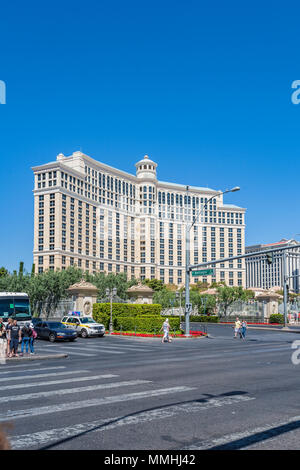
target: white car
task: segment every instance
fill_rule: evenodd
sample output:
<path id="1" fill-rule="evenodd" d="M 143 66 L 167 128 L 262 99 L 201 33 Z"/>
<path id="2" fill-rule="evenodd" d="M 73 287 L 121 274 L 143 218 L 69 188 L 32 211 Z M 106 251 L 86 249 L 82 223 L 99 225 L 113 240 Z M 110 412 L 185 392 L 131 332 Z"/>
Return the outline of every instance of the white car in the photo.
<path id="1" fill-rule="evenodd" d="M 104 325 L 96 322 L 91 317 L 87 316 L 64 316 L 61 321 L 66 326 L 76 330 L 78 335 L 79 335 L 83 338 L 94 336 L 104 336 L 105 332 L 105 328 Z"/>

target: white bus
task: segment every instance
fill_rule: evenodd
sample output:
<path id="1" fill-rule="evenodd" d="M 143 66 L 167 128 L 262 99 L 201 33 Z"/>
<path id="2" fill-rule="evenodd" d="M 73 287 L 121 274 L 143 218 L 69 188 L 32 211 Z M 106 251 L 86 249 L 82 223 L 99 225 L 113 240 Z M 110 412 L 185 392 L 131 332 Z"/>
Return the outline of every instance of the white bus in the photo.
<path id="1" fill-rule="evenodd" d="M 26 293 L 6 292 L 0 292 L 0 320 L 6 323 L 9 317 L 15 319 L 22 324 L 32 319 L 30 307 L 29 297 Z"/>

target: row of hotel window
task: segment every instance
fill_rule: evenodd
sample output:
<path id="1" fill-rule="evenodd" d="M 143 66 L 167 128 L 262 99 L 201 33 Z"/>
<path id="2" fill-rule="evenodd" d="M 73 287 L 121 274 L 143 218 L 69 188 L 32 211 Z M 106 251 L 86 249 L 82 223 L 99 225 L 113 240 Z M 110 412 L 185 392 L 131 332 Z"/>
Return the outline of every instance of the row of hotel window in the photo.
<path id="1" fill-rule="evenodd" d="M 208 198 L 195 196 L 184 196 L 180 194 L 172 193 L 167 193 L 158 191 L 159 213 L 159 217 L 165 218 L 165 209 L 164 205 L 166 202 L 168 207 L 176 204 L 180 207 L 191 207 L 194 209 L 199 208 L 200 204 L 204 207 L 207 202 Z M 85 188 L 84 196 L 90 198 L 90 184 L 86 183 L 79 179 L 65 173 L 61 172 L 61 185 L 68 190 L 68 176 L 69 178 L 69 190 L 76 192 L 75 184 L 77 179 L 77 190 L 78 194 L 83 195 L 83 184 Z M 135 197 L 135 185 L 116 179 L 115 180 L 115 200 L 119 194 L 130 196 L 130 204 L 133 205 Z M 114 205 L 113 198 L 114 179 L 108 175 L 102 175 L 104 177 L 99 179 L 102 183 L 103 187 L 107 189 L 107 204 Z M 143 198 L 148 200 L 148 205 L 155 201 L 155 189 L 149 186 L 147 192 L 147 186 L 143 186 L 144 191 Z M 209 205 L 210 211 L 209 215 L 214 218 L 209 222 L 216 222 L 215 218 L 217 209 L 216 200 L 212 200 Z M 38 188 L 44 188 L 46 183 L 46 173 L 38 173 Z M 48 179 L 49 187 L 56 186 L 56 171 L 48 173 Z M 219 223 L 225 223 L 225 213 L 228 217 L 234 218 L 234 213 L 218 212 Z M 106 203 L 105 197 L 100 197 L 101 195 L 105 196 L 105 191 L 99 189 L 99 202 Z M 235 213 L 236 223 L 242 224 L 242 213 Z M 92 187 L 92 199 L 97 201 L 97 188 Z M 174 213 L 167 214 L 167 218 L 174 218 Z M 129 203 L 129 197 L 121 202 Z M 208 215 L 208 211 L 205 211 L 205 219 Z M 147 200 L 143 203 L 147 206 Z M 192 215 L 196 215 L 195 210 Z M 139 190 L 142 191 L 142 186 Z M 99 178 L 101 175 L 99 172 Z M 203 220 L 207 222 L 208 220 Z"/>

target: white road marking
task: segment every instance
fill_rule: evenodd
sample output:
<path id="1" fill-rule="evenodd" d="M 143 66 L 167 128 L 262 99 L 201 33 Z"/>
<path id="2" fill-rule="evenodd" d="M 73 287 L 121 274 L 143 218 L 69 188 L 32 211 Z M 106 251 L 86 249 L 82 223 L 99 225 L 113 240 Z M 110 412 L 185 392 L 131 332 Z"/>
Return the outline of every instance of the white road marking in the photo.
<path id="1" fill-rule="evenodd" d="M 70 378 L 59 380 L 50 381 L 33 383 L 19 384 L 9 385 L 5 386 L 1 386 L 1 387 L 0 391 L 16 389 L 22 388 L 31 388 L 43 386 L 54 385 L 58 385 L 64 383 L 82 382 L 101 379 L 112 378 L 118 377 L 118 375 L 111 374 L 107 374 L 105 375 L 101 375 L 82 377 Z M 0 398 L 0 405 L 1 403 L 1 396 Z"/>
<path id="2" fill-rule="evenodd" d="M 195 402 L 179 405 L 171 405 L 167 407 L 139 413 L 134 416 L 130 416 L 123 418 L 122 416 L 97 420 L 93 421 L 74 425 L 67 427 L 59 428 L 33 433 L 16 436 L 12 437 L 10 441 L 13 449 L 18 449 L 44 445 L 44 444 L 54 442 L 74 436 L 77 434 L 89 431 L 94 432 L 102 432 L 128 425 L 137 425 L 155 420 L 170 418 L 177 414 L 184 412 L 189 413 L 196 413 L 200 411 L 204 411 L 211 408 L 235 404 L 255 399 L 244 395 L 235 395 L 237 396 L 208 399 L 202 403 Z"/>
<path id="3" fill-rule="evenodd" d="M 252 445 L 256 443 L 256 439 L 254 435 L 260 433 L 266 433 L 264 441 L 268 439 L 274 438 L 274 435 L 276 435 L 276 430 L 273 429 L 281 426 L 285 426 L 295 421 L 300 421 L 300 416 L 295 416 L 287 419 L 286 421 L 269 424 L 249 430 L 242 432 L 234 433 L 214 439 L 210 439 L 209 441 L 200 441 L 199 444 L 196 444 L 185 447 L 180 450 L 204 450 L 212 448 L 212 447 L 224 445 L 232 443 L 235 441 L 248 438 L 248 442 L 243 443 L 237 448 L 245 448 Z M 251 437 L 253 438 L 251 441 Z"/>
<path id="4" fill-rule="evenodd" d="M 72 350 L 72 354 L 86 356 L 95 356 L 97 352 L 113 354 L 124 354 L 124 352 L 118 351 L 114 351 L 110 350 L 110 351 L 102 349 L 102 348 L 97 349 L 94 354 L 78 353 L 77 354 L 74 350 L 75 348 L 70 346 L 69 347 L 65 346 L 64 346 L 59 349 L 66 350 L 67 350 L 71 352 Z M 76 351 L 78 349 L 84 349 L 86 352 L 86 348 L 77 348 L 76 346 Z"/>
<path id="5" fill-rule="evenodd" d="M 151 383 L 151 381 L 145 380 L 135 380 L 129 381 L 118 382 L 103 384 L 93 385 L 89 386 L 55 390 L 38 392 L 27 394 L 23 394 L 12 396 L 1 396 L 0 400 L 1 404 L 12 401 L 20 401 L 46 397 L 51 397 L 57 395 L 62 395 L 92 391 L 109 389 L 114 388 L 118 388 L 127 386 L 142 385 L 146 384 Z"/>
<path id="6" fill-rule="evenodd" d="M 105 397 L 98 399 L 93 399 L 55 405 L 19 410 L 7 410 L 6 412 L 2 412 L 0 418 L 0 422 L 6 421 L 9 419 L 16 419 L 31 418 L 38 415 L 49 414 L 66 411 L 85 408 L 95 406 L 108 405 L 115 403 L 134 400 L 165 395 L 175 393 L 186 392 L 197 389 L 194 387 L 178 386 L 180 387 L 174 387 L 133 393 L 114 396 Z"/>
<path id="7" fill-rule="evenodd" d="M 27 369 L 15 371 L 16 372 L 18 373 L 29 372 L 33 372 L 47 370 L 53 370 L 64 369 L 67 367 L 65 366 L 59 366 L 55 367 L 47 367 L 41 368 Z M 14 372 L 14 370 L 9 370 L 11 371 L 1 371 L 1 376 L 5 374 L 9 374 L 13 372 Z M 24 367 L 23 365 L 22 367 Z M 24 377 L 26 377 L 25 375 Z"/>
<path id="8" fill-rule="evenodd" d="M 83 373 L 89 372 L 86 370 L 75 370 L 77 371 L 72 371 L 58 372 L 47 374 L 25 375 L 16 377 L 8 377 L 0 378 L 0 382 L 5 382 L 19 380 L 23 380 L 34 379 L 38 378 L 56 376 L 65 375 L 69 375 Z"/>
<path id="9" fill-rule="evenodd" d="M 6 372 L 8 367 L 12 367 L 11 371 L 15 370 L 14 369 L 23 367 L 24 368 L 28 367 L 28 364 L 14 365 L 14 366 L 11 364 L 8 365 L 8 362 L 6 362 L 6 365 L 2 367 L 1 365 L 0 369 L 0 373 L 1 373 L 5 370 Z M 34 364 L 36 365 L 40 365 L 42 364 L 38 362 L 36 363 Z"/>

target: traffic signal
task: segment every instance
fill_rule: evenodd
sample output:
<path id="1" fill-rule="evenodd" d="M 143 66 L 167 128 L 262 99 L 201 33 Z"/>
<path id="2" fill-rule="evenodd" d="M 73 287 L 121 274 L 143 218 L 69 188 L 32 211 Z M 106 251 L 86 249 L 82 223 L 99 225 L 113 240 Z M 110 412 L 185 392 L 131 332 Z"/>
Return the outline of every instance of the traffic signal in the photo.
<path id="1" fill-rule="evenodd" d="M 273 260 L 273 253 L 267 253 L 266 255 L 266 259 L 268 264 L 272 264 Z"/>

